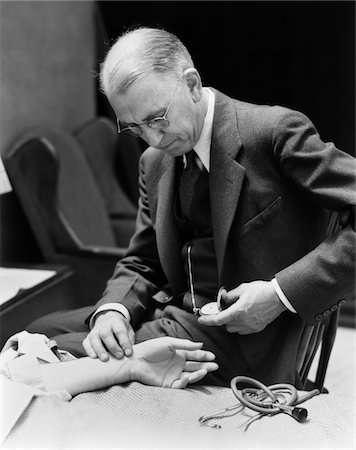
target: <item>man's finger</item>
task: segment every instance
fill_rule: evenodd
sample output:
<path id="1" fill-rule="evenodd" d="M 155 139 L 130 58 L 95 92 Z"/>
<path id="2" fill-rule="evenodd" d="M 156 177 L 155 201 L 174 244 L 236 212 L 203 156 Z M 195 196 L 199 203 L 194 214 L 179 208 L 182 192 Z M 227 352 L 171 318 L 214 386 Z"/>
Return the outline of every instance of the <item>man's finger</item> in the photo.
<path id="1" fill-rule="evenodd" d="M 118 356 L 121 352 L 121 356 L 122 358 L 121 348 L 123 353 L 127 356 L 131 356 L 132 354 L 132 344 L 130 339 L 128 333 L 127 329 L 119 329 L 115 328 L 113 331 L 119 343 L 120 347 L 118 345 L 118 348 L 120 348 L 120 351 L 116 350 L 116 352 L 114 355 L 118 354 Z"/>
<path id="2" fill-rule="evenodd" d="M 245 290 L 247 285 L 247 283 L 241 283 L 241 284 L 227 293 L 227 296 L 229 300 L 230 302 L 233 298 L 238 299 Z"/>
<path id="3" fill-rule="evenodd" d="M 239 285 L 239 286 L 228 292 L 226 290 L 222 292 L 221 301 L 221 306 L 223 310 L 224 310 L 238 301 L 240 297 L 243 293 L 245 291 L 246 285 L 247 284 L 243 283 Z"/>
<path id="4" fill-rule="evenodd" d="M 101 361 L 107 361 L 109 357 L 107 352 L 105 348 L 102 343 L 101 339 L 98 334 L 94 334 L 90 333 L 89 336 L 90 343 L 94 352 L 98 356 Z"/>
<path id="5" fill-rule="evenodd" d="M 198 322 L 203 325 L 212 326 L 220 326 L 225 325 L 233 320 L 236 314 L 236 310 L 231 308 L 234 308 L 235 302 L 234 305 L 233 305 L 217 314 L 213 315 L 200 316 L 198 319 Z"/>
<path id="6" fill-rule="evenodd" d="M 111 334 L 106 336 L 103 339 L 103 344 L 104 342 L 106 348 L 110 354 L 114 356 L 118 359 L 121 359 L 124 355 L 124 353 L 122 349 L 116 339 L 114 335 L 115 334 Z"/>
<path id="7" fill-rule="evenodd" d="M 94 359 L 98 357 L 97 356 L 92 347 L 88 338 L 88 336 L 82 343 L 84 349 L 89 357 Z"/>
<path id="8" fill-rule="evenodd" d="M 225 290 L 227 289 L 223 289 L 221 290 L 220 305 L 221 309 L 224 310 L 228 308 L 230 306 L 236 301 L 238 297 L 234 296 L 229 296 L 227 291 Z"/>
<path id="9" fill-rule="evenodd" d="M 136 344 L 135 343 L 135 333 L 131 327 L 130 327 L 128 335 L 129 335 L 129 339 L 132 345 Z"/>

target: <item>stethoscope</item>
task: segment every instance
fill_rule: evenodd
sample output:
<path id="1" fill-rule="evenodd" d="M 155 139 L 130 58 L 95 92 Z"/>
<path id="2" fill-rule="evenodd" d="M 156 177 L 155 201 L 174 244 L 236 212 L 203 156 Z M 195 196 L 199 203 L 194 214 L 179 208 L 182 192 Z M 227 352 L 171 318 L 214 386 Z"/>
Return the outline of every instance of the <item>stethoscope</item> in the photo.
<path id="1" fill-rule="evenodd" d="M 236 376 L 231 381 L 230 386 L 235 396 L 240 403 L 215 413 L 199 417 L 199 423 L 214 428 L 220 429 L 221 425 L 214 423 L 210 423 L 211 420 L 217 420 L 232 416 L 240 412 L 246 407 L 258 413 L 239 426 L 238 428 L 245 428 L 245 431 L 256 420 L 266 415 L 274 415 L 280 413 L 284 413 L 289 415 L 299 422 L 302 423 L 306 422 L 308 417 L 308 410 L 296 406 L 321 393 L 318 388 L 299 396 L 296 388 L 290 384 L 275 384 L 268 387 L 259 381 L 249 377 L 243 376 Z M 240 390 L 236 387 L 238 383 L 250 384 L 255 387 L 246 387 Z"/>

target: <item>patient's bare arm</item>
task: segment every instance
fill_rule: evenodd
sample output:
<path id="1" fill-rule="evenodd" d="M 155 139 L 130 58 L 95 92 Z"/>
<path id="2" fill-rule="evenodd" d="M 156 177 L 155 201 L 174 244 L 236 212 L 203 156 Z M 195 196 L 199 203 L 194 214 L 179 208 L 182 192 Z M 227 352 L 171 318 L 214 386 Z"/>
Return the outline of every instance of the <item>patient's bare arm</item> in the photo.
<path id="1" fill-rule="evenodd" d="M 46 389 L 50 391 L 61 389 L 65 389 L 73 396 L 83 392 L 95 390 L 130 381 L 138 381 L 144 384 L 173 388 L 184 388 L 189 384 L 199 381 L 209 372 L 216 370 L 219 366 L 214 362 L 215 354 L 201 349 L 203 344 L 182 339 L 167 337 L 162 337 L 137 344 L 133 346 L 133 355 L 119 360 L 113 357 L 104 362 L 99 359 L 94 359 L 87 357 L 71 361 L 54 364 L 43 364 L 41 368 Z"/>

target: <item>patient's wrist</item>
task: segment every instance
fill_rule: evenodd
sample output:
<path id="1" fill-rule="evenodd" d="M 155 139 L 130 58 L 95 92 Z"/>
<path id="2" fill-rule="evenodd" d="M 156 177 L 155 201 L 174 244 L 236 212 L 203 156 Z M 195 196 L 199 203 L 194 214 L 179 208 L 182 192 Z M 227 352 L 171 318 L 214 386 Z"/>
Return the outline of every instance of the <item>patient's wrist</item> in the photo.
<path id="1" fill-rule="evenodd" d="M 129 357 L 124 357 L 127 361 L 126 372 L 128 379 L 128 381 L 139 381 L 141 378 L 143 370 L 144 372 L 144 367 L 140 358 L 138 357 L 139 353 L 137 352 L 137 348 L 139 348 L 139 344 L 134 344 L 132 348 L 133 352 L 131 356 Z"/>
<path id="2" fill-rule="evenodd" d="M 106 386 L 115 385 L 127 382 L 133 381 L 133 368 L 134 364 L 133 357 L 124 357 L 120 359 L 110 356 L 109 360 L 104 362 L 100 361 L 105 365 L 106 364 L 107 366 L 103 373 L 106 378 Z"/>

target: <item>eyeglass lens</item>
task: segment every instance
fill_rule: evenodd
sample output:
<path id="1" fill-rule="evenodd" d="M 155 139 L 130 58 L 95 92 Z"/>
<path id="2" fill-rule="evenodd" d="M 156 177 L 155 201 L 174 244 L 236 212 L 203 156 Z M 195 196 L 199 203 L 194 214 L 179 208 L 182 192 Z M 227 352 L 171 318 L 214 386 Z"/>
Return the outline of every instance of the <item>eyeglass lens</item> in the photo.
<path id="1" fill-rule="evenodd" d="M 164 129 L 168 127 L 169 126 L 169 122 L 167 119 L 158 117 L 152 119 L 146 123 L 146 125 L 153 129 Z M 127 127 L 123 128 L 121 132 L 122 133 L 126 135 L 134 137 L 138 137 L 142 136 L 143 132 L 141 126 L 136 125 L 138 126 Z"/>

